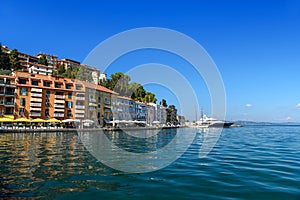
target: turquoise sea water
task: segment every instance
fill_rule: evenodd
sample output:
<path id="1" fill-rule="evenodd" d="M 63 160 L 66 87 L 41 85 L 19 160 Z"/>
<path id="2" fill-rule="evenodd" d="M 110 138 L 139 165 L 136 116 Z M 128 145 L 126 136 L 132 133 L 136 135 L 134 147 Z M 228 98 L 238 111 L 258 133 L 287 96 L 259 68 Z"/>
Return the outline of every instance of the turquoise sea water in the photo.
<path id="1" fill-rule="evenodd" d="M 10 197 L 50 199 L 197 199 L 300 199 L 300 126 L 251 126 L 245 127 L 224 129 L 220 138 L 213 150 L 204 158 L 199 158 L 199 150 L 202 144 L 203 137 L 209 133 L 194 129 L 181 129 L 188 134 L 195 131 L 195 137 L 191 146 L 184 152 L 182 156 L 170 165 L 163 169 L 148 173 L 126 174 L 106 166 L 92 156 L 82 143 L 77 133 L 70 133 L 0 134 L 0 197 Z M 153 151 L 170 143 L 178 133 L 172 129 L 159 134 L 156 138 L 150 137 L 145 140 L 138 138 L 129 137 L 126 133 L 118 132 L 107 135 L 116 145 L 129 151 L 142 153 Z M 137 163 L 133 162 L 130 167 L 137 168 Z M 176 145 L 181 145 L 179 140 Z"/>

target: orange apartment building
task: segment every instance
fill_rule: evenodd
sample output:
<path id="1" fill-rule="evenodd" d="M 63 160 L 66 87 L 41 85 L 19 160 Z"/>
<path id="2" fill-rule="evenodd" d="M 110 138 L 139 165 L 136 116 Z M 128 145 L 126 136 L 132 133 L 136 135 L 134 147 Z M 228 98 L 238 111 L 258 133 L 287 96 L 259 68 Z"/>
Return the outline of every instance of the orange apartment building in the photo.
<path id="1" fill-rule="evenodd" d="M 15 118 L 24 117 L 31 119 L 38 118 L 46 119 L 54 117 L 61 120 L 70 118 L 72 119 L 77 118 L 79 119 L 84 118 L 84 112 L 77 114 L 76 110 L 85 110 L 81 108 L 75 108 L 76 101 L 80 102 L 86 100 L 83 98 L 85 95 L 85 89 L 82 83 L 77 83 L 76 80 L 62 77 L 38 74 L 34 74 L 23 72 L 15 72 L 16 87 L 15 98 L 15 113 L 14 111 Z"/>
<path id="2" fill-rule="evenodd" d="M 23 72 L 15 72 L 14 76 L 4 76 L 0 77 L 0 110 L 3 114 L 13 114 L 15 118 L 25 117 L 29 119 L 41 118 L 43 119 L 56 118 L 60 120 L 69 119 L 90 119 L 96 122 L 100 122 L 101 118 L 108 119 L 112 119 L 112 115 L 113 113 L 111 108 L 112 102 L 112 97 L 118 94 L 102 86 L 97 85 L 74 79 L 57 76 L 46 75 Z M 1 104 L 1 100 L 7 104 Z M 2 98 L 1 97 L 1 92 L 3 93 Z M 1 86 L 1 79 L 3 83 Z"/>

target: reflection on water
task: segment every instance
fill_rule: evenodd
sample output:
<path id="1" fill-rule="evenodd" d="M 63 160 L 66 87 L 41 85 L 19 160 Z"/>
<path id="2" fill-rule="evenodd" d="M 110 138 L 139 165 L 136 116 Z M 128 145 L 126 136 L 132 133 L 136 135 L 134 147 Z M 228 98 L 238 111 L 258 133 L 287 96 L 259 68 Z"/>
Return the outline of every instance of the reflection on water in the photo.
<path id="1" fill-rule="evenodd" d="M 56 199 L 173 199 L 284 199 L 300 199 L 300 127 L 268 126 L 270 127 L 249 127 L 224 129 L 218 143 L 206 158 L 199 158 L 199 151 L 202 147 L 204 141 L 214 140 L 214 136 L 210 131 L 198 133 L 194 139 L 197 130 L 187 129 L 178 129 L 178 131 L 171 131 L 162 132 L 156 136 L 151 132 L 141 132 L 140 137 L 135 137 L 137 133 L 114 132 L 109 134 L 85 134 L 92 145 L 97 139 L 102 140 L 107 137 L 111 143 L 110 149 L 116 151 L 117 148 L 125 149 L 129 152 L 144 155 L 157 152 L 172 144 L 174 148 L 174 153 L 183 154 L 180 158 L 164 169 L 148 173 L 126 174 L 112 169 L 104 165 L 92 156 L 80 139 L 79 133 L 34 133 L 0 134 L 0 198 L 20 198 Z M 137 167 L 140 163 L 128 162 L 123 162 L 133 168 Z M 193 138 L 193 144 L 185 151 L 186 145 Z M 118 163 L 119 158 L 111 158 Z"/>
<path id="2" fill-rule="evenodd" d="M 81 140 L 89 152 L 96 158 L 106 165 L 117 170 L 127 173 L 141 173 L 155 171 L 167 166 L 180 157 L 188 148 L 192 143 L 195 137 L 195 131 L 188 129 L 164 129 L 159 131 L 156 135 L 152 134 L 153 130 L 140 130 L 140 137 L 135 137 L 138 133 L 138 131 L 126 132 L 114 132 L 104 133 L 103 131 L 95 132 L 78 132 Z"/>
<path id="3" fill-rule="evenodd" d="M 97 173 L 102 174 L 112 173 L 111 171 L 93 158 L 85 149 L 81 143 L 76 133 L 55 133 L 27 134 L 18 133 L 16 134 L 4 134 L 0 135 L 0 172 L 1 176 L 0 183 L 0 196 L 33 196 L 37 197 L 42 196 L 56 196 L 57 192 L 74 191 L 83 191 L 90 187 L 94 187 L 106 189 L 115 187 L 114 183 L 106 182 L 95 182 L 87 180 L 77 180 L 76 176 L 83 174 L 87 176 Z"/>

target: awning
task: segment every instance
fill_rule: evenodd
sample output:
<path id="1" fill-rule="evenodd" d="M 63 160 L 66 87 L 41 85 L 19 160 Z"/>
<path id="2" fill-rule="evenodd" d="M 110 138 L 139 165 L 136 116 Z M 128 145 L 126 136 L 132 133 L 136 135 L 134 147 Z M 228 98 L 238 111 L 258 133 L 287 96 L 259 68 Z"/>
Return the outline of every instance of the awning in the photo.
<path id="1" fill-rule="evenodd" d="M 78 119 L 66 119 L 61 121 L 64 123 L 73 122 L 80 122 L 80 120 Z"/>
<path id="2" fill-rule="evenodd" d="M 55 118 L 51 118 L 51 119 L 46 120 L 46 122 L 60 122 L 62 121 Z"/>
<path id="3" fill-rule="evenodd" d="M 36 118 L 36 119 L 31 120 L 31 122 L 35 122 L 39 123 L 42 122 L 46 122 L 46 120 L 40 118 Z"/>
<path id="4" fill-rule="evenodd" d="M 10 118 L 2 117 L 0 118 L 0 122 L 14 122 L 14 120 Z"/>
<path id="5" fill-rule="evenodd" d="M 19 118 L 14 120 L 14 122 L 30 122 L 30 120 L 24 117 L 23 118 Z"/>

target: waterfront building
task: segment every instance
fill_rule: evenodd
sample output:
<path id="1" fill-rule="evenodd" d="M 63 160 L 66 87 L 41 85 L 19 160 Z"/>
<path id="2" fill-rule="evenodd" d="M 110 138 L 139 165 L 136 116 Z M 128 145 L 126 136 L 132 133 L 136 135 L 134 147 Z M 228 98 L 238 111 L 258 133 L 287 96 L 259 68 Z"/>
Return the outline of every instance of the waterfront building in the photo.
<path id="1" fill-rule="evenodd" d="M 135 106 L 135 102 L 131 98 L 123 96 L 117 96 L 117 115 L 116 119 L 119 120 L 123 120 L 127 121 L 134 120 L 136 119 Z"/>
<path id="2" fill-rule="evenodd" d="M 147 114 L 148 116 L 147 123 L 152 124 L 154 121 L 161 124 L 165 124 L 167 119 L 167 108 L 164 107 L 160 105 L 153 103 L 148 103 L 147 110 L 148 108 Z"/>
<path id="3" fill-rule="evenodd" d="M 41 118 L 45 119 L 54 117 L 61 120 L 68 118 L 75 118 L 75 112 L 74 103 L 76 99 L 74 95 L 75 81 L 74 79 L 70 79 L 58 76 L 54 76 L 38 74 L 34 74 L 23 72 L 15 72 L 16 85 L 15 118 L 24 117 L 33 119 L 34 118 Z"/>
<path id="4" fill-rule="evenodd" d="M 116 95 L 117 93 L 102 86 L 82 81 L 78 81 L 80 82 L 84 85 L 85 89 L 85 111 L 86 115 L 85 118 L 93 121 L 97 124 L 102 124 L 104 119 L 105 122 L 110 122 L 108 121 L 113 120 L 113 112 L 111 106 L 111 102 L 112 96 Z"/>
<path id="5" fill-rule="evenodd" d="M 146 121 L 147 111 L 147 107 L 146 103 L 140 102 L 136 102 L 136 120 L 141 121 Z"/>
<path id="6" fill-rule="evenodd" d="M 15 102 L 15 92 L 16 86 L 15 81 L 15 77 L 12 76 L 0 75 L 0 114 L 1 116 L 5 115 L 9 115 L 13 116 L 14 112 Z"/>

